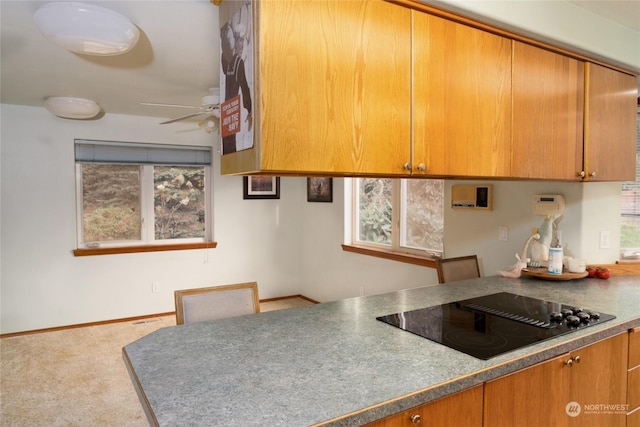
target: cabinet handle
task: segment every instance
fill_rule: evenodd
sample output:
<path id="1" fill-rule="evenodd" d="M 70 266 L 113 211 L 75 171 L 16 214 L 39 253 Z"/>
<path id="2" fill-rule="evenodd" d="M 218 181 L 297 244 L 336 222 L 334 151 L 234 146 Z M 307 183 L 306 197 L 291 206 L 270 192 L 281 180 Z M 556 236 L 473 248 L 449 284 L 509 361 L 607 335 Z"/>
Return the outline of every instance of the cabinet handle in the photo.
<path id="1" fill-rule="evenodd" d="M 582 171 L 578 173 L 578 176 L 585 179 L 586 175 L 585 171 Z M 596 176 L 596 172 L 594 171 L 589 174 L 589 177 L 595 178 Z"/>
<path id="2" fill-rule="evenodd" d="M 404 169 L 410 171 L 412 168 L 412 164 L 408 162 L 403 165 L 403 167 Z"/>
<path id="3" fill-rule="evenodd" d="M 426 169 L 426 167 L 424 163 L 420 163 L 417 167 L 417 170 L 422 171 L 424 172 Z"/>
<path id="4" fill-rule="evenodd" d="M 578 354 L 577 356 L 571 357 L 567 360 L 565 361 L 565 365 L 569 366 L 567 367 L 572 367 L 574 363 L 577 364 L 579 364 L 581 360 L 580 356 Z"/>
<path id="5" fill-rule="evenodd" d="M 421 424 L 421 417 L 419 414 L 415 414 L 410 416 L 410 421 L 411 419 L 412 424 Z"/>

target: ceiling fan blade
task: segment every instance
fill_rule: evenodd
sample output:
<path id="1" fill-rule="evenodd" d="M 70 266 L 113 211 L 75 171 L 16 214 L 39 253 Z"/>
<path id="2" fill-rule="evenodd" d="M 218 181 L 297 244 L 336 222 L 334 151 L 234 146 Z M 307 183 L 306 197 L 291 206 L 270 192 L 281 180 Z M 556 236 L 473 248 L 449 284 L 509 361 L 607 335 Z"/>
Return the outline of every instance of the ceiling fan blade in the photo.
<path id="1" fill-rule="evenodd" d="M 209 111 L 203 111 L 201 112 L 197 112 L 174 118 L 161 122 L 159 123 L 162 124 L 167 124 L 172 123 L 190 118 L 198 116 L 203 115 L 209 114 Z"/>
<path id="2" fill-rule="evenodd" d="M 187 108 L 196 109 L 200 109 L 203 107 L 201 106 L 188 105 L 172 104 L 155 103 L 149 102 L 140 102 L 140 105 L 155 106 L 168 107 Z"/>

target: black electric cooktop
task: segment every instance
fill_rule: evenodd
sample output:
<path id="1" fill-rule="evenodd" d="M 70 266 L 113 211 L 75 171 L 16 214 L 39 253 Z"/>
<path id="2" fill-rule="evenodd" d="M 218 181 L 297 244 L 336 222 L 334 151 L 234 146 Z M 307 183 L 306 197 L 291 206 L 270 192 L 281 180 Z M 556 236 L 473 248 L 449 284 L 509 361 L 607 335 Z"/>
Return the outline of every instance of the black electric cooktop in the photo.
<path id="1" fill-rule="evenodd" d="M 615 318 L 615 316 L 588 309 L 503 292 L 475 298 L 378 317 L 378 320 L 483 360 L 542 341 L 589 327 Z"/>

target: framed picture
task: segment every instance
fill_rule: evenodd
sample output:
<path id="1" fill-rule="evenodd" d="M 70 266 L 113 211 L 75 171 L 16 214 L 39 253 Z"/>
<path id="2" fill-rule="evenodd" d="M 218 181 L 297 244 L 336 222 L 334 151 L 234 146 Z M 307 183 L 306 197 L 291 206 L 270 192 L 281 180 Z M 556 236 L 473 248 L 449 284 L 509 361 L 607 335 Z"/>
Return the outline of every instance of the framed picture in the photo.
<path id="1" fill-rule="evenodd" d="M 243 179 L 243 199 L 280 199 L 280 177 L 262 176 L 245 176 Z"/>
<path id="2" fill-rule="evenodd" d="M 309 177 L 307 180 L 307 202 L 332 202 L 332 178 L 328 178 Z"/>

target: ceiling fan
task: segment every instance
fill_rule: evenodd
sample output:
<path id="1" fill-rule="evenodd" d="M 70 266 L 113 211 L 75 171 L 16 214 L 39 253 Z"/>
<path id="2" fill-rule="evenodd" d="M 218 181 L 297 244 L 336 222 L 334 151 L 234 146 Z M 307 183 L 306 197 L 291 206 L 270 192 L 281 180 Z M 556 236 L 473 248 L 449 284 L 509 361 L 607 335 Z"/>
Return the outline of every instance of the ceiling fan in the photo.
<path id="1" fill-rule="evenodd" d="M 205 117 L 199 124 L 200 127 L 207 132 L 210 133 L 216 129 L 218 125 L 218 121 L 220 117 L 219 88 L 210 88 L 208 94 L 202 97 L 201 104 L 200 106 L 188 105 L 141 102 L 140 105 L 171 107 L 196 109 L 200 110 L 188 114 L 176 117 L 161 122 L 158 124 L 168 124 L 184 120 L 201 116 Z"/>

